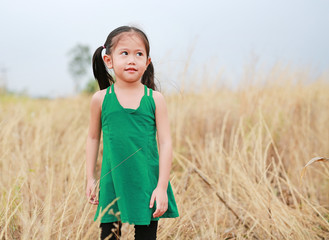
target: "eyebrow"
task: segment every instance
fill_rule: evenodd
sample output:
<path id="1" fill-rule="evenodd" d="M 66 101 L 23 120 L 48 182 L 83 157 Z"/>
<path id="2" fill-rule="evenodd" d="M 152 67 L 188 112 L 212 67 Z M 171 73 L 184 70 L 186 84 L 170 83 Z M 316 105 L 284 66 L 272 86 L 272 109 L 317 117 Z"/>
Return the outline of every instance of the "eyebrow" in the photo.
<path id="1" fill-rule="evenodd" d="M 139 49 L 135 49 L 132 51 L 137 51 L 146 52 L 146 50 L 141 49 L 137 48 Z M 132 50 L 128 48 L 119 48 L 118 50 L 120 51 L 127 50 Z"/>

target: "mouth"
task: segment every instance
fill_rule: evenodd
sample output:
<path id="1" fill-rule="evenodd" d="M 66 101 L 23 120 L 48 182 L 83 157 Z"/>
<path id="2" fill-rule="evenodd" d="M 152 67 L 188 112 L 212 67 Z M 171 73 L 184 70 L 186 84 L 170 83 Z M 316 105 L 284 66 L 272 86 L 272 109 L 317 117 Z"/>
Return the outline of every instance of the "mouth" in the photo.
<path id="1" fill-rule="evenodd" d="M 132 72 L 136 72 L 138 70 L 135 68 L 126 68 L 125 71 Z"/>

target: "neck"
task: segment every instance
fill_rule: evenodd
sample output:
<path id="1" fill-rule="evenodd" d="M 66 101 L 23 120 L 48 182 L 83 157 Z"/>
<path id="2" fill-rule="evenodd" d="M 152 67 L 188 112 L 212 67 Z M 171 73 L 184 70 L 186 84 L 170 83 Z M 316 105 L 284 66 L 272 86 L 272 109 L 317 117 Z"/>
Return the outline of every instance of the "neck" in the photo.
<path id="1" fill-rule="evenodd" d="M 143 85 L 141 82 L 141 81 L 132 82 L 128 83 L 124 81 L 117 80 L 115 83 L 115 86 L 118 88 L 127 90 L 131 90 L 135 89 L 140 88 L 141 85 Z"/>

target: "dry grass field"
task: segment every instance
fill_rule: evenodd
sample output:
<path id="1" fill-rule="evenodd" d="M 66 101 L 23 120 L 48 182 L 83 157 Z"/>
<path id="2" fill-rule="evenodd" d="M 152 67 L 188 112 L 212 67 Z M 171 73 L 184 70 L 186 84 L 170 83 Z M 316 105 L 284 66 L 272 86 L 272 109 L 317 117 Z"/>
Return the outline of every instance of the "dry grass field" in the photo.
<path id="1" fill-rule="evenodd" d="M 325 75 L 312 80 L 305 72 L 277 69 L 263 76 L 259 74 L 255 81 L 242 81 L 236 90 L 223 87 L 212 87 L 211 81 L 199 88 L 199 92 L 188 91 L 194 86 L 185 79 L 183 91 L 173 94 L 165 94 L 169 111 L 174 149 L 174 156 L 170 179 L 180 214 L 180 218 L 159 220 L 158 239 L 306 239 L 329 239 L 329 162 L 316 162 L 309 167 L 301 180 L 300 175 L 303 167 L 313 157 L 329 157 L 329 78 Z M 85 171 L 85 147 L 88 127 L 90 96 L 82 95 L 72 98 L 50 100 L 44 99 L 33 99 L 1 95 L 0 100 L 0 239 L 98 239 L 98 225 L 93 220 L 96 207 L 87 203 L 85 195 L 86 178 Z M 122 230 L 123 239 L 134 239 L 134 226 L 124 223 Z M 101 145 L 97 168 L 98 178 L 100 173 L 102 152 Z"/>

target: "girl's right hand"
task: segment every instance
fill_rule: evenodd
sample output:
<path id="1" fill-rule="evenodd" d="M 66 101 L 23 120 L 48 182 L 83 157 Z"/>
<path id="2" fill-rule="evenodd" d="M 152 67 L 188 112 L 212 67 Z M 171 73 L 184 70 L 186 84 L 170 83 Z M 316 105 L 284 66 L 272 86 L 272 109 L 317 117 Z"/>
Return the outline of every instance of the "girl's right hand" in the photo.
<path id="1" fill-rule="evenodd" d="M 87 181 L 87 185 L 86 192 L 87 199 L 89 202 L 90 203 L 94 205 L 98 205 L 99 202 L 97 198 L 96 200 L 96 181 L 95 179 L 91 179 Z"/>

